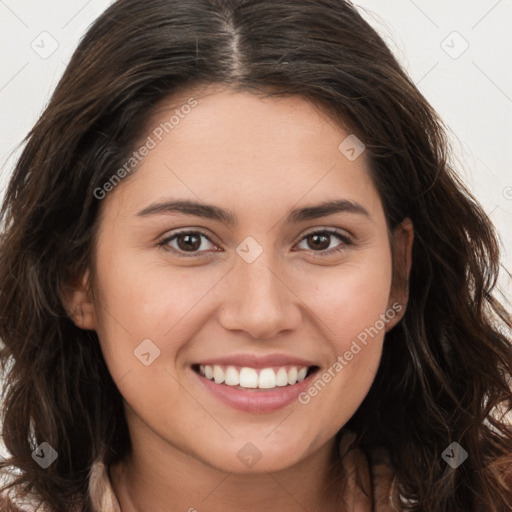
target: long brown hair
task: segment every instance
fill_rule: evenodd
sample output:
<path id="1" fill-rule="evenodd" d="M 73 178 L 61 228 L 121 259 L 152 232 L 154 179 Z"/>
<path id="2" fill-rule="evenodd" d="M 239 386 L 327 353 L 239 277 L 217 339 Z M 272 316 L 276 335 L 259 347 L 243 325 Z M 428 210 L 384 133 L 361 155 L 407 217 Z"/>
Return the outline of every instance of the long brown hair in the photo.
<path id="1" fill-rule="evenodd" d="M 4 231 L 0 243 L 0 336 L 4 343 L 0 358 L 6 377 L 4 390 L 3 439 L 10 456 L 0 467 L 20 470 L 12 485 L 23 491 L 33 489 L 54 511 L 91 510 L 86 486 L 92 461 L 101 456 L 107 465 L 123 458 L 131 448 L 120 395 L 104 362 L 96 333 L 77 329 L 62 305 L 61 288 L 91 262 L 101 203 L 95 194 L 129 156 L 153 107 L 180 88 L 202 84 L 216 84 L 257 93 L 299 95 L 322 104 L 331 115 L 364 142 L 390 229 L 409 216 L 415 229 L 409 300 L 404 319 L 387 335 L 381 364 L 372 388 L 346 427 L 356 432 L 361 449 L 387 448 L 397 474 L 397 485 L 410 510 L 440 512 L 509 512 L 512 508 L 512 428 L 500 415 L 511 408 L 512 348 L 510 338 L 511 317 L 493 296 L 499 268 L 498 240 L 490 220 L 451 168 L 442 123 L 380 38 L 349 2 L 340 0 L 118 0 L 93 24 L 76 50 L 47 107 L 29 135 L 10 182 L 1 213 Z M 42 470 L 30 454 L 42 441 L 49 443 L 60 455 L 50 467 Z M 455 441 L 470 455 L 456 470 L 443 460 L 442 452 Z"/>

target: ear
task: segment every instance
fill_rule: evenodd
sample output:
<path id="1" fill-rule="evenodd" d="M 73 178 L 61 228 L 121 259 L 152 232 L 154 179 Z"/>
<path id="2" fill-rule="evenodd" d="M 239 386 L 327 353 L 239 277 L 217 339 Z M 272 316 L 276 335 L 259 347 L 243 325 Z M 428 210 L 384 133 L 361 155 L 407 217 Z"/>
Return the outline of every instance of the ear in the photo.
<path id="1" fill-rule="evenodd" d="M 414 231 L 412 222 L 409 218 L 405 218 L 395 229 L 392 234 L 393 238 L 392 248 L 393 250 L 393 274 L 390 295 L 387 309 L 391 309 L 397 313 L 386 325 L 386 332 L 392 329 L 403 317 L 406 310 L 409 294 L 409 278 L 412 265 L 412 250 L 414 235 Z"/>
<path id="2" fill-rule="evenodd" d="M 79 276 L 74 282 L 66 284 L 63 288 L 62 293 L 62 297 L 63 303 L 68 315 L 76 326 L 85 330 L 96 330 L 96 321 L 95 308 L 90 280 L 90 272 L 88 268 L 83 275 Z"/>

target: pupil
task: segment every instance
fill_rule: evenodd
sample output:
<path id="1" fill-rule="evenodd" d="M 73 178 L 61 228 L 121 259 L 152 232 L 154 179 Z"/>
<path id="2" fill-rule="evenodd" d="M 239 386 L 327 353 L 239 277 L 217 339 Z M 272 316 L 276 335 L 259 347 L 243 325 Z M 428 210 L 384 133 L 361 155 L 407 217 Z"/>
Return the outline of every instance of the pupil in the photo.
<path id="1" fill-rule="evenodd" d="M 329 237 L 325 235 L 319 234 L 313 234 L 315 235 L 310 235 L 310 239 L 314 239 L 313 247 L 314 249 L 316 244 L 316 248 L 322 250 L 328 248 L 329 244 Z M 320 239 L 323 239 L 323 245 L 322 242 L 318 243 Z"/>
<path id="2" fill-rule="evenodd" d="M 196 235 L 186 234 L 178 238 L 178 244 L 180 247 L 180 249 L 187 250 L 195 250 L 199 248 L 200 246 L 200 238 Z M 194 244 L 194 240 L 195 238 L 195 242 Z M 181 242 L 184 241 L 183 243 Z"/>

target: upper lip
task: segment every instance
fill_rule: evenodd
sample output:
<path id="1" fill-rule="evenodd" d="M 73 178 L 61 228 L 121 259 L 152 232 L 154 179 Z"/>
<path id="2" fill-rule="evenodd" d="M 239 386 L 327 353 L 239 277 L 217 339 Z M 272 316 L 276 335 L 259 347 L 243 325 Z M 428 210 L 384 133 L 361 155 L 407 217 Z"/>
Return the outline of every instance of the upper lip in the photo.
<path id="1" fill-rule="evenodd" d="M 255 368 L 259 369 L 273 367 L 284 366 L 289 365 L 303 367 L 317 366 L 313 362 L 293 356 L 282 354 L 257 355 L 253 354 L 239 354 L 237 355 L 233 355 L 203 360 L 197 363 L 201 365 L 237 366 Z"/>

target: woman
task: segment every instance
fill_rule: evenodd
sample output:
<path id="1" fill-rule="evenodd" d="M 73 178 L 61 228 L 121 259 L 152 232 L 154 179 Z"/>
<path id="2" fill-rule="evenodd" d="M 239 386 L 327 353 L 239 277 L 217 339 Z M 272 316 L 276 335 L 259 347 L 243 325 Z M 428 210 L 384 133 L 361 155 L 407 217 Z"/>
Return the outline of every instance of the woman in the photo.
<path id="1" fill-rule="evenodd" d="M 450 167 L 441 123 L 377 34 L 348 2 L 335 1 L 119 0 L 98 19 L 81 42 L 42 117 L 31 132 L 9 186 L 2 213 L 6 228 L 0 251 L 2 361 L 6 375 L 2 433 L 11 458 L 1 463 L 7 476 L 3 509 L 15 509 L 25 496 L 50 511 L 239 510 L 341 510 L 506 511 L 512 506 L 512 431 L 504 416 L 511 403 L 512 350 L 508 330 L 511 318 L 492 295 L 500 262 L 496 236 L 490 221 Z"/>

